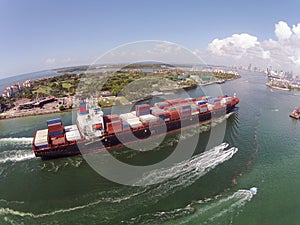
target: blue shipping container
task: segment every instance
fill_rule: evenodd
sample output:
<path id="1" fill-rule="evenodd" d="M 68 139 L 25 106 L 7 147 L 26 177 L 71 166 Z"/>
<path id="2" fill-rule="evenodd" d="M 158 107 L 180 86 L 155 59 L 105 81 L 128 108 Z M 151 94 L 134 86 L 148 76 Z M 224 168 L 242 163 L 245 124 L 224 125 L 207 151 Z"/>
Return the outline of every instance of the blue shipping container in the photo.
<path id="1" fill-rule="evenodd" d="M 46 148 L 49 146 L 47 145 L 42 145 L 38 146 L 34 146 L 39 149 Z"/>
<path id="2" fill-rule="evenodd" d="M 62 123 L 61 118 L 57 118 L 55 119 L 47 120 L 47 125 L 55 124 L 60 123 L 61 124 Z"/>
<path id="3" fill-rule="evenodd" d="M 63 131 L 58 131 L 54 132 L 50 132 L 49 135 L 51 137 L 53 137 L 57 135 L 63 134 Z"/>
<path id="4" fill-rule="evenodd" d="M 206 104 L 206 101 L 202 101 L 198 102 L 198 105 L 202 105 Z"/>
<path id="5" fill-rule="evenodd" d="M 127 123 L 122 123 L 122 127 L 124 128 L 128 128 L 129 126 L 129 124 Z"/>

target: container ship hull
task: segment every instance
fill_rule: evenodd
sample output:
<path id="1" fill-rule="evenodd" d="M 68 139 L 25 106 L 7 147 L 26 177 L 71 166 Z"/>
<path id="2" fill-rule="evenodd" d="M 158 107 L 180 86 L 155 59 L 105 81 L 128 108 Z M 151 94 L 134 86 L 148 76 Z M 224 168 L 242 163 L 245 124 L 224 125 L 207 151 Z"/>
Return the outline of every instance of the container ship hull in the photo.
<path id="1" fill-rule="evenodd" d="M 66 142 L 61 144 L 52 144 L 42 148 L 37 148 L 33 141 L 33 147 L 36 157 L 40 157 L 43 159 L 48 159 L 71 156 L 76 155 L 102 151 L 103 150 L 109 150 L 121 147 L 125 145 L 125 144 L 129 144 L 144 140 L 154 139 L 163 135 L 194 127 L 202 123 L 210 122 L 212 118 L 218 118 L 235 110 L 236 109 L 235 105 L 239 102 L 238 100 L 233 104 L 229 104 L 223 107 L 195 115 L 190 115 L 184 118 L 180 118 L 166 122 L 160 123 L 162 124 L 157 123 L 144 125 L 135 129 L 129 129 L 125 131 L 122 131 L 104 135 L 100 138 L 90 139 L 82 139 L 71 141 Z M 34 138 L 36 138 L 36 133 Z"/>

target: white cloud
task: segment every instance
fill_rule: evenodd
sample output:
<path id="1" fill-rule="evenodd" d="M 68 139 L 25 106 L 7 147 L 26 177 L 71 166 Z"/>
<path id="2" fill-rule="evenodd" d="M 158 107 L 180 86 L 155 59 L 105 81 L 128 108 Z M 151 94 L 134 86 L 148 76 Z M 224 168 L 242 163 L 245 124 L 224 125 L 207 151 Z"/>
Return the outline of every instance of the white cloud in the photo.
<path id="1" fill-rule="evenodd" d="M 254 47 L 259 44 L 256 37 L 245 33 L 241 33 L 243 34 L 235 34 L 230 37 L 223 39 L 214 39 L 212 43 L 209 44 L 208 49 L 211 52 L 220 56 L 225 56 L 229 54 L 229 55 L 233 54 L 239 57 L 246 52 L 247 49 Z"/>
<path id="2" fill-rule="evenodd" d="M 232 36 L 221 39 L 215 39 L 209 44 L 206 52 L 194 51 L 209 63 L 231 65 L 249 65 L 250 63 L 265 68 L 272 64 L 273 68 L 282 69 L 288 71 L 292 70 L 296 72 L 300 73 L 300 23 L 291 27 L 285 21 L 279 21 L 275 26 L 275 34 L 278 39 L 276 40 L 270 39 L 259 41 L 257 37 L 246 33 L 238 34 L 233 34 Z"/>
<path id="3" fill-rule="evenodd" d="M 287 39 L 291 37 L 292 33 L 291 29 L 286 22 L 280 21 L 275 25 L 275 33 L 279 40 L 283 40 Z"/>
<path id="4" fill-rule="evenodd" d="M 298 25 L 293 25 L 293 26 L 292 30 L 295 35 L 299 38 L 300 38 L 300 23 L 296 24 Z"/>
<path id="5" fill-rule="evenodd" d="M 56 61 L 56 59 L 54 58 L 49 58 L 45 60 L 45 63 L 49 65 L 51 65 L 55 63 Z"/>

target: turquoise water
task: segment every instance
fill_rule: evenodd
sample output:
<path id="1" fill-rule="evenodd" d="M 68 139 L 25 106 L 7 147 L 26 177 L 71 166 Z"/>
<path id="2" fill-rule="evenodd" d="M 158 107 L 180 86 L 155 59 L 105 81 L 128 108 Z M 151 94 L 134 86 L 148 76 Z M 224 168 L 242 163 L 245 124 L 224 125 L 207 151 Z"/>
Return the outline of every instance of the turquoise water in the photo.
<path id="1" fill-rule="evenodd" d="M 221 85 L 223 92 L 230 94 L 236 93 L 241 100 L 238 112 L 227 119 L 226 133 L 224 139 L 231 147 L 238 147 L 239 151 L 231 155 L 212 149 L 205 150 L 210 131 L 210 125 L 200 127 L 200 139 L 193 158 L 167 168 L 154 171 L 144 178 L 152 181 L 168 176 L 163 182 L 144 187 L 133 187 L 117 184 L 107 180 L 91 169 L 81 156 L 45 161 L 35 158 L 31 149 L 32 136 L 35 129 L 46 128 L 45 120 L 56 117 L 62 117 L 64 124 L 72 124 L 72 113 L 23 118 L 0 121 L 0 224 L 199 224 L 222 224 L 253 225 L 300 224 L 300 159 L 300 142 L 300 121 L 293 120 L 287 116 L 299 103 L 300 97 L 293 92 L 286 92 L 270 89 L 264 85 L 265 79 L 263 74 L 242 72 L 242 78 Z M 123 148 L 112 152 L 116 158 L 132 164 L 153 162 L 161 160 L 169 155 L 178 141 L 178 134 L 172 134 L 167 137 L 161 146 L 151 152 L 135 151 Z M 184 133 L 184 140 L 188 149 L 193 129 Z M 252 186 L 258 187 L 258 194 L 253 196 L 247 191 Z M 192 90 L 190 94 L 195 95 L 199 90 Z"/>

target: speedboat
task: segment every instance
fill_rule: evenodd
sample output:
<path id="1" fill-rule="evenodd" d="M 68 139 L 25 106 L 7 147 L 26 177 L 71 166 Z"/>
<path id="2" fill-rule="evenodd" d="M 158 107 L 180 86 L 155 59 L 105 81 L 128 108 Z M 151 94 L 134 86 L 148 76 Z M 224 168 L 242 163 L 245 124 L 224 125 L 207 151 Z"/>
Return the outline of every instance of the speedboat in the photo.
<path id="1" fill-rule="evenodd" d="M 256 195 L 258 190 L 258 188 L 257 187 L 253 187 L 249 189 L 249 190 L 252 195 Z"/>

